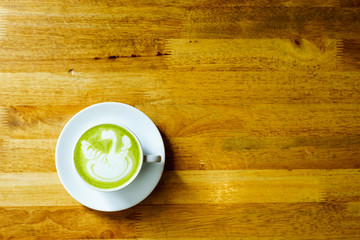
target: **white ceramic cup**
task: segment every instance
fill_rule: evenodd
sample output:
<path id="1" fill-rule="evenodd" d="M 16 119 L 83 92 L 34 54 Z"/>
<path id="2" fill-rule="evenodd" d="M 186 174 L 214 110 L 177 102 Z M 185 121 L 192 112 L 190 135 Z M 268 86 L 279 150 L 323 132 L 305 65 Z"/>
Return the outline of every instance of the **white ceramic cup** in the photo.
<path id="1" fill-rule="evenodd" d="M 161 162 L 161 156 L 159 155 L 144 155 L 143 153 L 143 149 L 141 143 L 136 135 L 128 128 L 122 125 L 111 123 L 106 123 L 95 124 L 95 125 L 89 127 L 84 131 L 82 133 L 78 138 L 73 149 L 72 157 L 73 156 L 72 162 L 76 172 L 78 176 L 85 184 L 91 188 L 99 191 L 110 192 L 116 191 L 124 188 L 132 183 L 136 178 L 139 174 L 143 165 L 144 162 L 149 163 L 154 163 Z M 139 165 L 136 171 L 130 179 L 123 184 L 117 187 L 108 189 L 100 188 L 94 186 L 84 180 L 79 173 L 76 168 L 75 163 L 75 150 L 76 146 L 80 139 L 86 132 L 92 128 L 97 127 L 95 126 L 106 125 L 104 124 L 109 124 L 117 126 L 126 130 L 131 134 L 136 141 L 139 147 L 140 152 L 140 156 L 143 156 L 143 160 L 139 161 Z"/>

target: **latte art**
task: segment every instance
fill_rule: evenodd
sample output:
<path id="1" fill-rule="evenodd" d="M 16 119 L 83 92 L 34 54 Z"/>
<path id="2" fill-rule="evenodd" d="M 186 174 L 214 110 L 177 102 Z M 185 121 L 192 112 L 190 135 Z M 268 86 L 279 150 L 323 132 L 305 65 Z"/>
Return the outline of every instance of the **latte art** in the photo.
<path id="1" fill-rule="evenodd" d="M 141 158 L 141 154 L 140 147 L 132 134 L 131 134 L 125 129 L 115 125 L 109 124 L 104 124 L 92 128 L 85 132 L 79 140 L 75 148 L 74 157 L 75 166 L 79 174 L 86 182 L 95 187 L 104 189 L 115 188 L 120 186 L 128 182 L 138 169 Z"/>
<path id="2" fill-rule="evenodd" d="M 112 141 L 112 145 L 109 153 L 104 153 L 99 150 L 95 149 L 92 145 L 85 140 L 81 141 L 81 149 L 83 154 L 88 161 L 87 164 L 87 170 L 90 175 L 94 178 L 99 180 L 108 181 L 115 181 L 120 179 L 128 174 L 131 169 L 133 160 L 128 156 L 128 150 L 131 146 L 130 140 L 128 136 L 123 136 L 122 141 L 124 145 L 119 152 L 115 152 L 115 146 L 117 142 L 117 138 L 115 134 L 112 130 L 107 131 L 103 129 L 102 134 L 102 139 L 105 139 L 109 136 Z"/>

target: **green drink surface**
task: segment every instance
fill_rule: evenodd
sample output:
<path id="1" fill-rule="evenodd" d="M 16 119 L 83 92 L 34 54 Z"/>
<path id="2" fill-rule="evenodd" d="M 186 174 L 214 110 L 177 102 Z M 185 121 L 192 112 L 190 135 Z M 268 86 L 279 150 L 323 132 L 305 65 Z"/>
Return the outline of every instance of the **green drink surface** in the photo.
<path id="1" fill-rule="evenodd" d="M 110 189 L 119 187 L 127 183 L 137 172 L 141 166 L 140 161 L 142 161 L 141 149 L 134 136 L 126 129 L 113 124 L 102 124 L 91 128 L 82 135 L 75 146 L 74 157 L 74 161 L 75 167 L 81 178 L 90 185 L 102 189 Z"/>

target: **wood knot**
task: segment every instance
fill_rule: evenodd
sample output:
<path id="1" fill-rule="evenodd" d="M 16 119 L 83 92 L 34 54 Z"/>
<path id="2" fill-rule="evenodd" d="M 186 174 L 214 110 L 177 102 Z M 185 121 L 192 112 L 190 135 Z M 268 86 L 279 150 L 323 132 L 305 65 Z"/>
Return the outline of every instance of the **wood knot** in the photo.
<path id="1" fill-rule="evenodd" d="M 100 234 L 100 238 L 103 239 L 110 239 L 114 238 L 114 233 L 110 230 L 106 230 L 104 231 Z"/>
<path id="2" fill-rule="evenodd" d="M 301 45 L 301 40 L 299 39 L 295 39 L 294 42 L 296 45 L 300 47 Z"/>
<path id="3" fill-rule="evenodd" d="M 157 56 L 170 55 L 172 54 L 168 53 L 163 53 L 159 52 L 155 55 Z"/>
<path id="4" fill-rule="evenodd" d="M 74 75 L 75 73 L 74 69 L 69 69 L 68 72 L 69 74 Z"/>

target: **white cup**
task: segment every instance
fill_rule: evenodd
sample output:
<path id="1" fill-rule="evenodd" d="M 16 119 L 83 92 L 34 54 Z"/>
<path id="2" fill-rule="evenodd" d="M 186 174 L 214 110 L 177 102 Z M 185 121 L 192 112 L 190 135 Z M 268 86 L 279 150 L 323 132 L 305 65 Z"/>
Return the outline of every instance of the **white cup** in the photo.
<path id="1" fill-rule="evenodd" d="M 119 190 L 124 188 L 132 183 L 138 176 L 140 172 L 144 162 L 149 163 L 154 163 L 161 162 L 161 156 L 159 155 L 144 155 L 143 153 L 143 149 L 141 143 L 138 138 L 131 130 L 126 127 L 122 125 L 111 123 L 100 123 L 102 124 L 98 124 L 91 126 L 84 131 L 82 133 L 76 142 L 76 143 L 73 149 L 73 155 L 72 153 L 73 158 L 72 160 L 75 171 L 80 179 L 88 186 L 93 189 L 100 191 L 111 192 Z M 131 178 L 121 185 L 117 187 L 111 188 L 101 188 L 94 186 L 87 182 L 86 182 L 78 171 L 75 164 L 75 149 L 81 137 L 89 130 L 93 128 L 102 125 L 106 125 L 104 124 L 109 124 L 117 126 L 126 130 L 131 134 L 136 141 L 139 147 L 140 152 L 140 156 L 144 156 L 143 157 L 142 161 L 139 161 L 139 165 L 136 170 L 136 171 L 131 177 Z"/>

